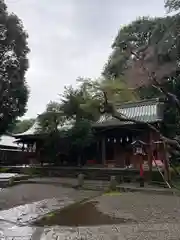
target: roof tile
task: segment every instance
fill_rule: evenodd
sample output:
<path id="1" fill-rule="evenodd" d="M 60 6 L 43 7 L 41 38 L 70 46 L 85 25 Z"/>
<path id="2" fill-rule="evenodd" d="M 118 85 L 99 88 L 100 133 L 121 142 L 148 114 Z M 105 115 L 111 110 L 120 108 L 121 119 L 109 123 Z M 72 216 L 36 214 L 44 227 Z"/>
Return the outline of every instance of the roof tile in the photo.
<path id="1" fill-rule="evenodd" d="M 133 119 L 139 121 L 152 123 L 155 122 L 162 121 L 163 116 L 162 115 L 161 106 L 162 108 L 162 104 L 158 99 L 154 99 L 149 101 L 144 101 L 131 103 L 127 103 L 117 107 L 117 110 L 118 112 L 123 114 L 126 119 Z M 129 124 L 133 123 L 131 121 L 127 122 L 122 122 L 114 118 L 111 115 L 105 114 L 100 117 L 100 119 L 93 125 L 96 127 L 106 126 L 110 126 L 110 125 L 114 126 L 128 124 L 129 122 Z"/>

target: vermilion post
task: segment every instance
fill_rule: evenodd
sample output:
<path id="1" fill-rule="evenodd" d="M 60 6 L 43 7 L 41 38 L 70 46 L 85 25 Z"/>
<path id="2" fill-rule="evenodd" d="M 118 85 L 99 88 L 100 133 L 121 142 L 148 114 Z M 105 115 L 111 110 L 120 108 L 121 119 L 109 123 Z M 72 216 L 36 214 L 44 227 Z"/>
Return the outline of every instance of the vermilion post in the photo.
<path id="1" fill-rule="evenodd" d="M 140 164 L 140 187 L 144 187 L 144 171 L 142 161 Z"/>
<path id="2" fill-rule="evenodd" d="M 143 165 L 144 164 L 140 163 L 140 177 L 143 178 L 144 176 L 144 172 Z"/>

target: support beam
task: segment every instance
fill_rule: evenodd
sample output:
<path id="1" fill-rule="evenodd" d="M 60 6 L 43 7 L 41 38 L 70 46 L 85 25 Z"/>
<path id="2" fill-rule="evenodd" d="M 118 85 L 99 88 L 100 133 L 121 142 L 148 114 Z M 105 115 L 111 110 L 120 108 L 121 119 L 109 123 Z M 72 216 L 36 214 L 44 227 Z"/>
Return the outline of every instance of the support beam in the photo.
<path id="1" fill-rule="evenodd" d="M 148 164 L 149 170 L 148 177 L 148 181 L 151 182 L 152 178 L 152 164 L 153 150 L 152 140 L 153 141 L 152 133 L 150 130 L 149 137 L 149 142 L 148 157 Z"/>
<path id="2" fill-rule="evenodd" d="M 164 176 L 165 180 L 169 183 L 171 179 L 170 178 L 169 163 L 169 158 L 166 144 L 163 140 L 164 152 Z"/>
<path id="3" fill-rule="evenodd" d="M 105 167 L 106 164 L 106 148 L 105 139 L 103 136 L 102 141 L 102 162 Z"/>

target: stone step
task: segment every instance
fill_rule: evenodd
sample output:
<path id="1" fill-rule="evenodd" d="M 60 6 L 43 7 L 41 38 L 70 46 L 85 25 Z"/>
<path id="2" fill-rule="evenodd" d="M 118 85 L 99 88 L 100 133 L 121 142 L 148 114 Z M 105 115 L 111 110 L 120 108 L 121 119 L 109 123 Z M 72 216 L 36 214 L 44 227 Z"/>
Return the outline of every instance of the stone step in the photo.
<path id="1" fill-rule="evenodd" d="M 4 188 L 8 186 L 9 184 L 9 179 L 5 178 L 7 179 L 0 179 L 0 188 Z"/>

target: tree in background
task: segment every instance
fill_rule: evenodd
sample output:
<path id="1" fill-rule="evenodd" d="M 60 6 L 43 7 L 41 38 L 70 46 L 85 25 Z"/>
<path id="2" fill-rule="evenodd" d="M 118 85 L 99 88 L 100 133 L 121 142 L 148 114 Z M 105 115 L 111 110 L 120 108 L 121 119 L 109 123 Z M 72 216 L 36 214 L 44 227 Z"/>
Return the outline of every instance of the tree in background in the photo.
<path id="1" fill-rule="evenodd" d="M 161 81 L 176 71 L 179 67 L 180 42 L 178 27 L 180 23 L 180 16 L 178 15 L 162 18 L 148 18 L 146 17 L 140 18 L 128 25 L 122 28 L 119 32 L 112 46 L 113 50 L 105 67 L 103 74 L 106 76 L 115 77 L 117 78 L 123 75 L 125 80 L 129 87 L 138 87 L 142 85 L 150 84 L 148 73 L 142 68 L 142 60 L 145 68 L 152 72 L 155 72 L 158 80 Z"/>
<path id="2" fill-rule="evenodd" d="M 47 133 L 57 132 L 58 131 L 58 127 L 63 121 L 63 117 L 61 112 L 60 105 L 58 102 L 51 101 L 51 102 L 47 104 L 46 109 L 43 113 L 38 116 L 39 127 L 38 132 Z"/>
<path id="3" fill-rule="evenodd" d="M 123 76 L 128 86 L 135 88 L 141 98 L 163 97 L 165 104 L 164 121 L 160 129 L 155 128 L 150 124 L 146 123 L 149 128 L 154 131 L 159 133 L 162 141 L 167 145 L 172 158 L 177 158 L 180 153 L 180 143 L 179 145 L 180 135 L 179 129 L 180 123 L 180 97 L 179 92 L 180 68 L 180 37 L 179 33 L 180 21 L 180 14 L 174 15 L 162 18 L 141 18 L 122 28 L 117 36 L 113 45 L 113 51 L 105 67 L 103 74 L 106 76 L 114 77 Z M 121 121 L 129 120 L 124 118 L 121 114 L 117 112 L 113 104 L 108 99 L 106 92 L 104 92 L 104 109 L 102 106 L 102 111 L 110 114 Z M 180 1 L 167 0 L 165 6 L 169 11 L 178 10 L 180 5 Z M 130 120 L 136 123 L 138 122 L 132 119 Z"/>
<path id="4" fill-rule="evenodd" d="M 176 11 L 180 9 L 180 1 L 178 0 L 165 0 L 165 6 L 169 12 Z"/>
<path id="5" fill-rule="evenodd" d="M 108 94 L 109 99 L 114 102 L 118 103 L 126 101 L 133 101 L 138 97 L 134 95 L 133 89 L 127 89 L 126 84 L 121 81 L 117 81 L 116 79 L 111 80 L 102 78 L 103 79 L 94 80 L 81 78 L 77 78 L 77 87 L 73 88 L 72 86 L 66 87 L 61 97 L 60 102 L 52 102 L 48 104 L 45 111 L 38 118 L 40 127 L 38 131 L 46 134 L 47 141 L 45 141 L 45 146 L 46 152 L 50 153 L 52 159 L 56 160 L 58 156 L 59 144 L 62 140 L 66 142 L 66 150 L 68 154 L 73 153 L 72 155 L 82 160 L 83 156 L 83 151 L 91 145 L 94 141 L 94 137 L 91 126 L 91 123 L 97 120 L 100 116 L 99 107 L 103 100 L 102 89 Z"/>
<path id="6" fill-rule="evenodd" d="M 26 131 L 34 124 L 35 120 L 36 119 L 25 119 L 23 120 L 16 120 L 14 124 L 12 124 L 11 131 L 11 133 L 15 134 L 20 133 L 22 133 Z"/>
<path id="7" fill-rule="evenodd" d="M 180 20 L 180 14 L 161 18 L 155 18 L 143 17 L 136 20 L 121 29 L 120 30 L 112 46 L 113 50 L 105 67 L 103 74 L 112 78 L 114 77 L 118 78 L 123 76 L 128 87 L 136 89 L 136 91 L 142 100 L 143 99 L 158 97 L 163 97 L 166 104 L 165 116 L 164 117 L 166 120 L 162 127 L 163 134 L 170 137 L 179 135 L 179 131 L 180 115 L 176 108 L 172 108 L 172 102 L 169 102 L 169 96 L 165 95 L 163 91 L 159 91 L 161 86 L 166 92 L 170 92 L 175 95 L 180 99 L 179 90 L 179 84 L 180 48 L 180 38 L 179 34 Z M 172 9 L 178 6 L 179 1 L 166 1 L 166 7 Z M 148 74 L 152 73 L 153 77 Z"/>
<path id="8" fill-rule="evenodd" d="M 25 32 L 21 21 L 16 15 L 8 13 L 7 8 L 4 2 L 5 1 L 1 1 L 0 6 L 0 69 L 0 130 L 0 135 L 4 133 L 8 130 L 8 126 L 14 122 L 17 117 L 21 116 L 25 113 L 26 109 L 26 105 L 28 97 L 28 88 L 25 79 L 25 74 L 28 68 L 28 62 L 27 55 L 29 51 L 27 44 L 27 33 Z"/>
<path id="9" fill-rule="evenodd" d="M 75 157 L 76 155 L 76 160 L 78 164 L 82 164 L 83 160 L 84 152 L 84 150 L 91 146 L 95 140 L 94 135 L 91 124 L 87 119 L 82 119 L 78 121 L 77 121 L 72 128 L 71 128 L 66 132 L 66 136 L 70 139 L 69 146 L 69 150 Z"/>
<path id="10" fill-rule="evenodd" d="M 74 120 L 76 123 L 84 119 L 92 122 L 98 120 L 100 114 L 99 111 L 99 105 L 103 100 L 102 89 L 107 92 L 109 99 L 114 102 L 117 103 L 136 100 L 139 97 L 135 94 L 133 89 L 127 89 L 125 82 L 120 81 L 115 79 L 111 80 L 107 79 L 91 80 L 92 79 L 77 78 L 77 85 L 76 89 L 71 86 L 65 88 L 62 94 L 59 102 L 51 102 L 47 105 L 46 109 L 43 113 L 39 115 L 38 119 L 40 127 L 38 131 L 45 133 L 49 133 L 57 131 L 63 125 L 65 121 L 70 120 Z"/>
<path id="11" fill-rule="evenodd" d="M 97 121 L 100 115 L 99 110 L 99 106 L 103 100 L 102 89 L 108 94 L 108 98 L 115 103 L 120 103 L 130 101 L 134 101 L 138 99 L 138 95 L 134 91 L 134 89 L 128 89 L 126 83 L 122 80 L 117 79 L 115 78 L 111 79 L 105 78 L 101 78 L 97 80 L 93 80 L 89 79 L 79 78 L 77 81 L 78 88 L 74 88 L 71 86 L 65 89 L 64 93 L 62 94 L 61 105 L 61 109 L 64 115 L 69 118 L 75 118 L 77 121 L 81 119 L 87 119 L 91 121 Z"/>
<path id="12" fill-rule="evenodd" d="M 97 82 L 90 79 L 86 79 L 80 78 L 78 79 L 77 80 L 77 87 L 75 88 L 71 87 L 73 86 L 65 87 L 65 88 L 60 100 L 61 102 L 61 109 L 64 115 L 68 118 L 73 118 L 77 121 L 81 120 L 82 119 L 87 119 L 92 121 L 96 120 L 99 116 L 98 108 L 99 102 L 98 104 L 98 99 L 95 99 L 94 96 L 96 93 L 97 86 Z M 86 105 L 86 108 L 82 107 Z"/>

